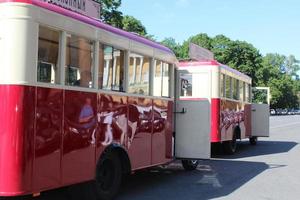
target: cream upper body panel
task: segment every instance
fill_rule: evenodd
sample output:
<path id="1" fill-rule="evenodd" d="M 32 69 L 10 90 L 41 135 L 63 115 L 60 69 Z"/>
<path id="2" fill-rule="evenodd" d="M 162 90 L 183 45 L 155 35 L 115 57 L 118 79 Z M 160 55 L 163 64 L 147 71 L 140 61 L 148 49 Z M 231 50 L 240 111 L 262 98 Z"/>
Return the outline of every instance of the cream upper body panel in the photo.
<path id="1" fill-rule="evenodd" d="M 117 48 L 131 52 L 137 53 L 167 62 L 171 64 L 176 64 L 177 60 L 173 52 L 162 46 L 146 39 L 140 38 L 140 41 L 134 39 L 130 39 L 131 35 L 133 38 L 138 37 L 120 30 L 121 34 L 114 33 L 96 26 L 97 25 L 109 26 L 97 21 L 98 20 L 93 20 L 95 26 L 73 18 L 34 5 L 22 3 L 0 3 L 0 26 L 2 27 L 0 31 L 0 67 L 1 71 L 0 76 L 0 84 L 29 84 L 31 85 L 36 83 L 36 72 L 38 49 L 38 35 L 39 25 L 50 27 L 59 31 L 65 31 L 66 33 L 75 34 L 86 38 L 93 41 L 113 46 Z M 113 30 L 116 28 L 109 27 Z"/>

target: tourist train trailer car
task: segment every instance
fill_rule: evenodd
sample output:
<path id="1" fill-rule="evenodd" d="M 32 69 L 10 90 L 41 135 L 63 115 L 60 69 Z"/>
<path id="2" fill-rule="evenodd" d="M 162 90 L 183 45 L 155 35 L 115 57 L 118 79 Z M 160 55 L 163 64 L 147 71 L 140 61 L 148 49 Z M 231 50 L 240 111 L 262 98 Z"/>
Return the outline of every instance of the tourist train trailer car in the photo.
<path id="1" fill-rule="evenodd" d="M 210 119 L 211 125 L 211 130 L 209 139 L 212 144 L 217 144 L 221 143 L 226 153 L 233 154 L 236 150 L 236 141 L 239 139 L 249 138 L 251 144 L 255 145 L 257 141 L 257 137 L 269 137 L 269 105 L 263 104 L 255 104 L 251 102 L 252 90 L 252 79 L 248 76 L 240 72 L 225 65 L 221 64 L 214 60 L 193 61 L 182 61 L 179 63 L 179 67 L 177 75 L 177 82 L 179 102 L 189 103 L 191 101 L 197 101 L 207 99 L 209 102 L 211 109 L 211 115 Z M 185 126 L 194 126 L 199 124 L 200 118 L 197 118 L 190 124 L 185 123 Z M 202 109 L 198 108 L 198 113 Z"/>
<path id="2" fill-rule="evenodd" d="M 215 124 L 219 114 L 216 114 L 223 101 L 219 96 L 201 95 L 218 84 L 212 74 L 223 68 L 216 64 L 208 64 L 215 72 L 207 72 L 208 76 L 201 76 L 192 80 L 183 75 L 177 84 L 179 91 L 175 97 L 175 69 L 178 62 L 173 52 L 165 47 L 142 37 L 111 27 L 92 17 L 98 16 L 97 12 L 92 16 L 82 15 L 83 10 L 78 11 L 89 4 L 78 4 L 74 12 L 49 3 L 63 4 L 63 1 L 17 0 L 0 0 L 0 122 L 0 197 L 20 196 L 30 194 L 38 194 L 43 191 L 92 180 L 95 180 L 95 193 L 102 199 L 111 199 L 116 195 L 123 175 L 137 170 L 168 163 L 180 158 L 185 169 L 190 170 L 195 169 L 198 163 L 196 159 L 210 159 L 210 141 L 219 142 L 231 141 L 233 136 L 242 137 L 247 127 L 243 110 L 248 104 L 230 104 L 230 108 L 224 108 L 229 114 L 224 113 L 226 120 L 222 124 L 226 130 L 215 135 L 213 130 L 222 125 Z M 246 131 L 245 136 L 256 137 L 252 127 L 251 135 Z M 237 124 L 240 132 L 231 133 L 227 130 L 235 130 Z M 193 84 L 193 95 L 189 97 L 191 84 Z M 249 84 L 249 77 L 241 80 Z M 200 85 L 199 91 L 194 90 L 196 85 Z M 186 65 L 184 70 L 194 69 Z M 232 77 L 229 84 L 234 84 Z M 251 104 L 249 109 L 254 110 Z"/>
<path id="3" fill-rule="evenodd" d="M 0 0 L 0 7 L 0 115 L 0 197 L 18 196 L 30 194 L 38 194 L 43 191 L 92 180 L 95 180 L 96 192 L 101 199 L 111 199 L 117 192 L 123 175 L 141 169 L 168 163 L 174 160 L 174 105 L 174 68 L 178 61 L 172 51 L 163 46 L 139 36 L 120 30 L 105 24 L 96 19 L 51 4 L 40 0 Z M 201 151 L 195 156 L 183 157 L 200 146 L 201 140 L 195 139 L 192 145 L 184 144 L 184 154 L 180 154 L 182 146 L 179 132 L 185 136 L 188 130 L 176 131 L 178 147 L 176 151 L 182 160 L 183 165 L 187 170 L 195 169 L 197 162 L 186 158 L 208 158 L 208 149 L 203 155 Z M 206 107 L 207 112 L 202 112 L 203 117 L 208 117 L 210 107 Z"/>

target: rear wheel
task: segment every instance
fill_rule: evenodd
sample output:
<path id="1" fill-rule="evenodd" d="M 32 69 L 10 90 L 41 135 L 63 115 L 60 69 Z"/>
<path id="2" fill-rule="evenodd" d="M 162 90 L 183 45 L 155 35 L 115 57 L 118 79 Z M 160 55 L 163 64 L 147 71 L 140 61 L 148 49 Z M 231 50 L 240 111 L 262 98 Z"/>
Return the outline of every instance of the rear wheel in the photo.
<path id="1" fill-rule="evenodd" d="M 98 164 L 97 166 L 96 179 L 96 185 L 97 195 L 99 199 L 104 200 L 110 200 L 114 198 L 118 192 L 119 190 L 122 179 L 122 172 L 121 163 L 118 154 L 115 152 L 110 152 L 106 154 L 105 154 Z"/>
<path id="2" fill-rule="evenodd" d="M 256 137 L 251 137 L 250 136 L 249 141 L 251 145 L 256 145 L 257 143 L 258 138 Z"/>
<path id="3" fill-rule="evenodd" d="M 225 154 L 232 155 L 236 152 L 237 146 L 237 144 L 236 133 L 233 134 L 233 139 L 231 141 L 227 141 L 222 144 L 223 145 L 223 149 Z"/>
<path id="4" fill-rule="evenodd" d="M 182 164 L 183 168 L 187 171 L 191 171 L 196 169 L 199 163 L 199 161 L 197 160 L 182 160 Z"/>

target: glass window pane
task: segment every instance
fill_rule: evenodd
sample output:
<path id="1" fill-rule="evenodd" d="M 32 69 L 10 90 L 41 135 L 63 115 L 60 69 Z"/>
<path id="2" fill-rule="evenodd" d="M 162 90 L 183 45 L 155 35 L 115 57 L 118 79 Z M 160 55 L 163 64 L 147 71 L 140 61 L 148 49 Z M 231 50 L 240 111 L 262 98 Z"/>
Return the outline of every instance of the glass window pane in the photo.
<path id="1" fill-rule="evenodd" d="M 92 67 L 93 53 L 93 45 L 92 41 L 90 41 L 84 38 L 73 35 L 69 35 L 67 38 L 66 59 L 66 75 L 65 73 L 66 78 L 65 83 L 66 81 L 66 85 L 73 86 L 83 87 L 88 88 L 93 88 L 93 71 Z"/>
<path id="2" fill-rule="evenodd" d="M 226 76 L 226 98 L 227 98 L 231 99 L 232 97 L 232 88 L 231 90 L 232 86 L 232 78 L 230 76 Z"/>
<path id="3" fill-rule="evenodd" d="M 103 66 L 104 64 L 103 73 L 103 80 L 102 89 L 111 90 L 112 88 L 112 76 L 113 58 L 113 48 L 109 46 L 104 46 L 103 49 L 104 55 L 104 59 Z"/>
<path id="4" fill-rule="evenodd" d="M 181 91 L 180 94 L 181 97 L 192 97 L 193 95 L 193 84 L 192 86 L 193 80 L 193 75 L 188 73 L 181 73 L 180 76 Z"/>
<path id="5" fill-rule="evenodd" d="M 249 90 L 249 84 L 245 84 L 245 96 L 246 102 L 250 102 L 249 99 L 250 101 Z"/>
<path id="6" fill-rule="evenodd" d="M 225 75 L 223 74 L 221 74 L 220 85 L 220 95 L 221 97 L 225 97 Z"/>
<path id="7" fill-rule="evenodd" d="M 162 85 L 162 96 L 165 97 L 169 97 L 169 89 L 170 73 L 170 65 L 167 63 L 163 63 L 163 70 Z"/>
<path id="8" fill-rule="evenodd" d="M 252 96 L 252 87 L 250 83 L 249 85 L 249 89 L 248 90 L 249 92 L 248 97 L 249 95 L 248 102 L 251 103 L 252 102 L 252 98 L 251 100 Z"/>
<path id="9" fill-rule="evenodd" d="M 59 42 L 59 32 L 57 31 L 52 30 L 48 28 L 40 26 L 39 29 L 38 55 L 37 77 L 37 81 L 40 82 L 55 84 L 59 84 L 59 73 L 58 64 Z"/>
<path id="10" fill-rule="evenodd" d="M 233 97 L 234 100 L 238 100 L 238 80 L 234 79 L 232 79 L 232 83 Z"/>
<path id="11" fill-rule="evenodd" d="M 244 96 L 244 82 L 240 81 L 239 82 L 239 100 L 244 101 L 245 101 Z"/>
<path id="12" fill-rule="evenodd" d="M 122 91 L 124 90 L 123 86 L 124 72 L 124 51 L 113 48 L 114 47 L 104 45 L 100 51 L 102 62 L 99 62 L 99 82 L 103 82 L 99 85 L 101 89 L 117 91 Z"/>
<path id="13" fill-rule="evenodd" d="M 119 49 L 114 49 L 113 54 L 113 60 L 112 77 L 112 90 L 117 91 L 123 91 L 123 87 L 124 69 L 124 51 L 118 50 Z"/>
<path id="14" fill-rule="evenodd" d="M 138 54 L 132 53 L 130 54 L 129 75 L 129 84 L 128 91 L 129 93 L 136 94 L 149 95 L 149 83 L 150 63 L 150 58 Z"/>
<path id="15" fill-rule="evenodd" d="M 98 65 L 99 63 L 98 70 L 98 85 L 99 89 L 102 89 L 103 88 L 104 78 L 103 80 L 104 76 L 104 65 L 105 67 L 104 62 L 105 64 L 104 55 L 104 45 L 100 44 L 99 47 L 99 61 Z"/>
<path id="16" fill-rule="evenodd" d="M 162 85 L 163 79 L 162 81 L 163 69 L 163 62 L 161 61 L 155 60 L 155 66 L 154 64 L 155 69 L 154 74 L 154 86 L 153 90 L 154 92 L 154 96 L 160 96 L 158 97 L 162 96 Z"/>

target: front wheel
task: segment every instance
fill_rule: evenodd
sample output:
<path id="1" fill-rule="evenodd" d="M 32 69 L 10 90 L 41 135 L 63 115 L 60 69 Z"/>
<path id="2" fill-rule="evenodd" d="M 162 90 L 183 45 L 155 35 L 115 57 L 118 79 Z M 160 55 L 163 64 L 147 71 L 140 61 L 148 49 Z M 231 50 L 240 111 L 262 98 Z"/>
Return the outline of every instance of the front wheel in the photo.
<path id="1" fill-rule="evenodd" d="M 183 168 L 187 171 L 191 171 L 196 169 L 199 163 L 199 161 L 197 160 L 182 160 L 182 164 Z"/>
<path id="2" fill-rule="evenodd" d="M 121 184 L 122 178 L 122 173 L 121 162 L 117 153 L 115 152 L 109 152 L 102 157 L 97 166 L 96 179 L 96 184 L 97 196 L 102 200 L 110 200 L 114 198 L 117 194 L 119 190 Z"/>
<path id="3" fill-rule="evenodd" d="M 257 143 L 257 139 L 258 141 L 257 137 L 251 137 L 250 136 L 249 141 L 251 145 L 256 145 Z"/>

